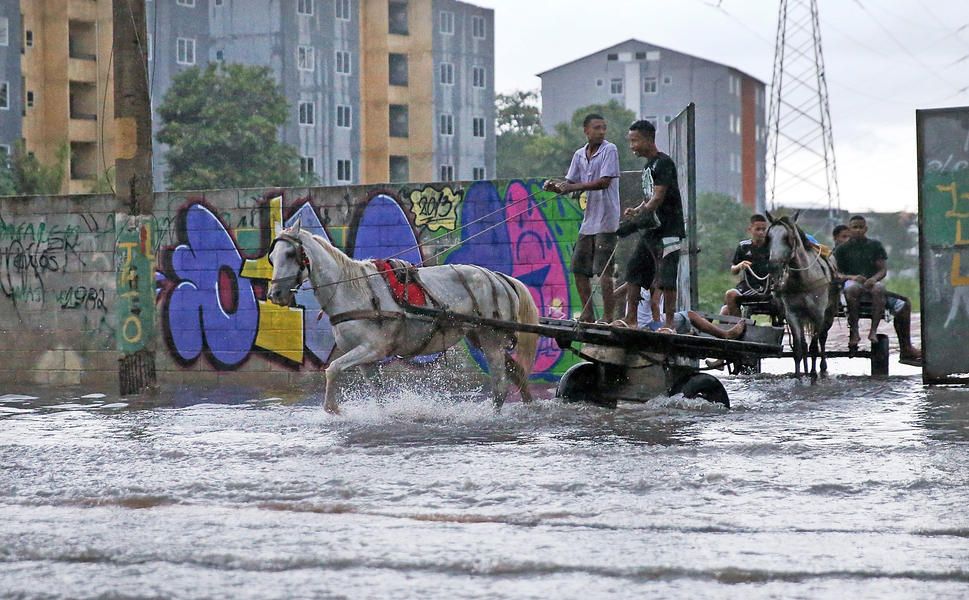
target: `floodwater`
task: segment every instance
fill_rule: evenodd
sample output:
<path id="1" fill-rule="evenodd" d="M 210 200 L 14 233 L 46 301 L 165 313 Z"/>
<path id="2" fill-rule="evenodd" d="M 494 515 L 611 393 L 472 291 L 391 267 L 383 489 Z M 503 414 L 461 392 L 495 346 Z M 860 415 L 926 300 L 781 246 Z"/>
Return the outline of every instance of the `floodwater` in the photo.
<path id="1" fill-rule="evenodd" d="M 0 391 L 0 597 L 7 598 L 766 598 L 965 598 L 969 589 L 969 389 L 922 387 L 916 368 L 888 379 L 874 380 L 859 374 L 834 376 L 815 385 L 778 375 L 723 379 L 735 407 L 728 412 L 696 399 L 660 398 L 611 410 L 545 399 L 530 405 L 510 404 L 497 416 L 472 393 L 397 389 L 394 382 L 356 392 L 338 418 L 320 410 L 319 390 L 275 392 L 270 390 L 175 388 L 136 403 L 105 390 L 21 389 Z"/>

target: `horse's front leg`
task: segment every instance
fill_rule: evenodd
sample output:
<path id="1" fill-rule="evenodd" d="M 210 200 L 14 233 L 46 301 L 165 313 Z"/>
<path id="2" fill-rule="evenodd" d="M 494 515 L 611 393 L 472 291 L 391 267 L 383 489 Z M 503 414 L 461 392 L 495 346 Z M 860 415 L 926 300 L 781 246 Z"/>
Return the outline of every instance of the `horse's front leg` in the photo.
<path id="1" fill-rule="evenodd" d="M 819 352 L 818 346 L 819 342 L 817 333 L 812 333 L 809 352 L 811 360 L 811 365 L 810 376 L 813 384 L 817 379 L 817 360 Z"/>
<path id="2" fill-rule="evenodd" d="M 374 362 L 387 355 L 385 348 L 362 344 L 356 346 L 329 364 L 325 371 L 326 387 L 325 391 L 324 410 L 337 415 L 340 411 L 336 398 L 337 389 L 335 384 L 336 378 L 346 370 L 352 367 Z"/>

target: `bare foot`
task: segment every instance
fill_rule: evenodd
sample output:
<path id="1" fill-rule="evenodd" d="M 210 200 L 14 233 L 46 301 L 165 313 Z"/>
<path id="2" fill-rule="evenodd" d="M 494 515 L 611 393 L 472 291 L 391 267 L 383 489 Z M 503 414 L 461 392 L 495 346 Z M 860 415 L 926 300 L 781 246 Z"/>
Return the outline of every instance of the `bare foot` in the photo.
<path id="1" fill-rule="evenodd" d="M 670 334 L 674 334 L 676 333 L 672 328 L 666 327 L 661 327 L 656 330 L 656 333 Z"/>
<path id="2" fill-rule="evenodd" d="M 860 337 L 857 331 L 850 331 L 848 343 L 849 348 L 857 348 L 860 340 Z"/>
<path id="3" fill-rule="evenodd" d="M 743 336 L 746 328 L 746 321 L 741 321 L 729 329 L 725 331 L 725 339 L 737 339 Z"/>
<path id="4" fill-rule="evenodd" d="M 613 327 L 617 327 L 626 328 L 630 327 L 626 321 L 622 319 L 617 319 L 608 324 Z"/>
<path id="5" fill-rule="evenodd" d="M 921 359 L 922 355 L 921 350 L 913 346 L 900 350 L 900 357 L 907 359 Z"/>
<path id="6" fill-rule="evenodd" d="M 877 343 L 878 339 L 877 334 L 877 330 L 873 330 L 875 329 L 869 331 L 868 338 L 869 342 L 873 344 Z"/>

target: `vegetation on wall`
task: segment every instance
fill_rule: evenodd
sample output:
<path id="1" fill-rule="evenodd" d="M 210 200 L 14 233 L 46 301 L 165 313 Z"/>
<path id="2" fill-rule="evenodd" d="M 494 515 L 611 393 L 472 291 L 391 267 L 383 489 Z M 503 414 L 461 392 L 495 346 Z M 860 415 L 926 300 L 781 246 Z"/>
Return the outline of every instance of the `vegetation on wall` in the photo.
<path id="1" fill-rule="evenodd" d="M 158 141 L 169 146 L 166 157 L 168 167 L 167 184 L 174 190 L 313 185 L 316 178 L 300 176 L 298 155 L 294 148 L 279 141 L 279 129 L 290 117 L 290 107 L 269 68 L 236 64 L 227 65 L 212 63 L 204 67 L 194 67 L 181 72 L 175 77 L 157 111 L 162 121 L 157 137 Z"/>
<path id="2" fill-rule="evenodd" d="M 65 175 L 69 152 L 69 145 L 65 142 L 59 145 L 55 154 L 55 158 L 53 164 L 44 164 L 31 152 L 27 151 L 22 141 L 18 141 L 14 147 L 12 155 L 0 161 L 0 195 L 52 195 L 60 193 L 62 183 Z"/>

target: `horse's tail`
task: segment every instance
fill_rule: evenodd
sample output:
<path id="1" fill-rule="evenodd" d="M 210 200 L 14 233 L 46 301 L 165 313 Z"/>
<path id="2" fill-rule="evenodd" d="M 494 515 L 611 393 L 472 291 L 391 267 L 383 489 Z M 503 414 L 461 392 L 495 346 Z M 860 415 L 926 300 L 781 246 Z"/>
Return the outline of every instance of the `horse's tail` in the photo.
<path id="1" fill-rule="evenodd" d="M 517 332 L 516 360 L 524 372 L 523 375 L 526 382 L 534 364 L 538 342 L 538 335 L 533 333 Z M 518 323 L 539 324 L 539 312 L 531 293 L 525 284 L 515 278 L 509 278 L 519 299 L 519 308 L 517 317 Z"/>

